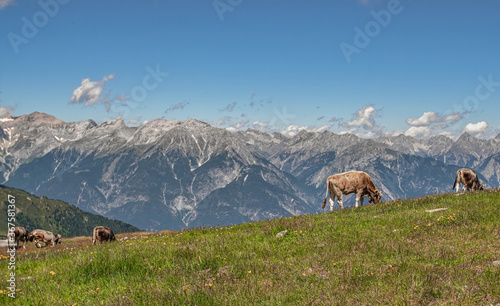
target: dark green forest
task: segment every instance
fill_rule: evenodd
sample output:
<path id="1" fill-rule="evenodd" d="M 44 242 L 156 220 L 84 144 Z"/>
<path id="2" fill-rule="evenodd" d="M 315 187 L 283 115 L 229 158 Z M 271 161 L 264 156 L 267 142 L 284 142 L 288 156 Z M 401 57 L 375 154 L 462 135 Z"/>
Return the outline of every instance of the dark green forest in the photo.
<path id="1" fill-rule="evenodd" d="M 5 235 L 8 227 L 7 225 L 8 195 L 15 196 L 15 210 L 16 208 L 15 223 L 16 226 L 24 226 L 27 230 L 42 229 L 51 231 L 55 233 L 60 234 L 64 237 L 90 236 L 94 227 L 98 225 L 106 226 L 111 228 L 115 234 L 126 232 L 133 232 L 140 231 L 140 229 L 121 221 L 109 219 L 105 217 L 92 214 L 81 210 L 74 206 L 62 201 L 49 199 L 43 196 L 38 197 L 21 190 L 0 185 L 0 234 Z"/>

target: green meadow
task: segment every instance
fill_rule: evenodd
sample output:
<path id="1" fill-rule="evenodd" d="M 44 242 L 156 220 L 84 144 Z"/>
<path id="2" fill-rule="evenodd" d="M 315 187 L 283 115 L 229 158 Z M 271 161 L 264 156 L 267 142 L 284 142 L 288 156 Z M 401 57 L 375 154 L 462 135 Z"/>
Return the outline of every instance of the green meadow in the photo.
<path id="1" fill-rule="evenodd" d="M 500 190 L 440 195 L 396 201 L 314 215 L 284 218 L 225 227 L 205 228 L 174 232 L 119 234 L 117 242 L 92 246 L 90 237 L 63 240 L 63 245 L 35 250 L 32 243 L 16 255 L 16 299 L 7 296 L 8 258 L 3 247 L 0 263 L 0 277 L 4 285 L 0 290 L 0 304 L 12 303 L 22 305 L 275 305 L 375 305 L 386 304 L 409 305 L 495 305 L 500 304 L 500 227 Z M 285 236 L 277 238 L 276 234 L 284 230 L 289 230 Z M 439 208 L 447 210 L 427 212 Z"/>

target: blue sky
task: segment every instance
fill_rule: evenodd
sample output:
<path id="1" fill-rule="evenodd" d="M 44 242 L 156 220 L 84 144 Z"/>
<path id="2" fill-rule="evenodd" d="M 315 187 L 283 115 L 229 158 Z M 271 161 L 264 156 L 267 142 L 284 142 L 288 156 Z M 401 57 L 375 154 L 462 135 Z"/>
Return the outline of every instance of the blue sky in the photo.
<path id="1" fill-rule="evenodd" d="M 465 131 L 480 138 L 495 137 L 500 131 L 500 5 L 500 1 L 422 0 L 337 0 L 333 1 L 291 0 L 190 0 L 162 1 L 0 0 L 0 117 L 8 112 L 16 116 L 36 111 L 48 113 L 68 122 L 92 119 L 98 123 L 121 116 L 128 125 L 137 125 L 159 118 L 183 120 L 195 118 L 229 130 L 259 129 L 292 135 L 303 129 L 314 131 L 330 130 L 337 133 L 353 133 L 367 138 L 404 133 L 418 138 L 441 134 L 455 138 Z"/>

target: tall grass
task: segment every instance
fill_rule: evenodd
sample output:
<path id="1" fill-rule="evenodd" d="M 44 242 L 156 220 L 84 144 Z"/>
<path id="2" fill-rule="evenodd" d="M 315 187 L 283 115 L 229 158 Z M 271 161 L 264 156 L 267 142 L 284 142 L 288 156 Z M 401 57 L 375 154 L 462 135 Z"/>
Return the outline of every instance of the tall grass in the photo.
<path id="1" fill-rule="evenodd" d="M 48 305 L 53 304 L 76 305 L 182 305 L 313 304 L 319 305 L 376 304 L 474 304 L 487 305 L 500 303 L 500 267 L 492 264 L 500 259 L 500 190 L 433 196 L 419 199 L 399 201 L 322 214 L 279 219 L 227 227 L 207 228 L 140 236 L 115 243 L 71 248 L 71 241 L 64 241 L 68 248 L 23 254 L 17 257 L 16 272 L 18 293 L 15 302 L 5 294 L 0 294 L 0 303 L 11 302 L 26 305 Z M 0 261 L 0 278 L 7 280 L 7 258 Z M 424 210 L 447 207 L 447 210 L 429 213 Z M 289 231 L 284 237 L 276 238 L 276 234 L 285 229 Z"/>

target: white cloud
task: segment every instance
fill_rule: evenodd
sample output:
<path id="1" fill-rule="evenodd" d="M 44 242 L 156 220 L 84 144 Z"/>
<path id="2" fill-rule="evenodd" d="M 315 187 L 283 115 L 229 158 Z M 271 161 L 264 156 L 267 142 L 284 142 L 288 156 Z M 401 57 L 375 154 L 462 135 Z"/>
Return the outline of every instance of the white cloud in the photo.
<path id="1" fill-rule="evenodd" d="M 450 133 L 444 131 L 453 124 L 454 124 L 463 119 L 465 113 L 457 112 L 450 114 L 446 115 L 442 115 L 433 111 L 426 111 L 419 118 L 410 117 L 405 122 L 411 126 L 405 133 L 405 135 L 419 138 L 425 138 L 434 135 L 444 135 L 449 137 Z"/>
<path id="2" fill-rule="evenodd" d="M 7 117 L 7 116 L 10 115 L 11 110 L 12 111 L 17 107 L 15 106 L 11 107 L 0 107 L 0 118 Z"/>
<path id="3" fill-rule="evenodd" d="M 14 4 L 14 0 L 0 0 L 0 10 L 3 9 L 8 6 Z"/>
<path id="4" fill-rule="evenodd" d="M 437 113 L 430 111 L 432 112 L 424 112 L 424 113 L 421 117 L 417 118 L 408 118 L 406 121 L 409 125 L 414 126 L 427 126 L 434 122 L 438 122 L 437 121 L 439 117 Z"/>
<path id="5" fill-rule="evenodd" d="M 183 103 L 178 103 L 169 107 L 164 113 L 166 114 L 173 111 L 185 109 L 183 108 L 189 104 L 189 102 L 181 102 Z"/>
<path id="6" fill-rule="evenodd" d="M 298 134 L 300 131 L 305 130 L 308 128 L 304 126 L 300 127 L 298 125 L 294 125 L 292 124 L 287 127 L 282 131 L 281 132 L 283 135 L 292 137 Z"/>
<path id="7" fill-rule="evenodd" d="M 315 128 L 315 132 L 322 132 L 326 130 L 332 126 L 330 125 L 325 124 L 325 125 Z"/>
<path id="8" fill-rule="evenodd" d="M 249 120 L 250 119 L 240 120 L 235 123 L 229 122 L 231 118 L 230 117 L 226 117 L 222 119 L 220 119 L 218 124 L 221 123 L 220 125 L 228 124 L 230 125 L 222 128 L 224 128 L 229 131 L 232 132 L 234 132 L 248 128 Z M 227 119 L 227 121 L 222 122 L 223 119 Z"/>
<path id="9" fill-rule="evenodd" d="M 449 127 L 449 125 L 447 124 L 442 124 L 433 126 L 432 127 L 431 129 L 434 130 L 443 130 Z"/>
<path id="10" fill-rule="evenodd" d="M 215 125 L 216 127 L 220 127 L 227 124 L 228 123 L 233 119 L 229 116 L 224 116 L 223 118 L 219 119 Z"/>
<path id="11" fill-rule="evenodd" d="M 449 122 L 453 123 L 457 122 L 463 118 L 463 114 L 457 112 L 449 115 L 442 115 L 442 116 L 435 112 L 431 111 L 428 112 L 424 112 L 422 116 L 418 118 L 411 117 L 406 120 L 407 124 L 414 126 L 428 126 L 437 123 Z"/>
<path id="12" fill-rule="evenodd" d="M 251 124 L 255 127 L 254 128 L 262 130 L 267 130 L 268 126 L 268 123 L 257 121 L 255 121 Z"/>
<path id="13" fill-rule="evenodd" d="M 347 130 L 341 131 L 340 130 L 339 134 L 353 134 L 363 138 L 372 138 L 384 135 L 384 127 L 377 124 L 375 120 L 380 114 L 380 110 L 375 109 L 375 107 L 371 105 L 366 105 L 361 109 L 357 110 L 353 115 L 352 119 L 347 122 L 343 122 L 342 123 L 343 119 L 334 117 L 328 121 L 333 123 L 337 122 L 339 127 L 347 128 Z"/>
<path id="14" fill-rule="evenodd" d="M 485 121 L 481 121 L 477 123 L 471 123 L 467 124 L 463 130 L 463 132 L 466 132 L 470 134 L 480 134 L 484 132 L 485 132 L 488 127 L 488 123 Z"/>
<path id="15" fill-rule="evenodd" d="M 291 124 L 281 132 L 283 135 L 287 136 L 292 137 L 298 134 L 299 132 L 304 130 L 310 132 L 322 132 L 329 128 L 332 125 L 324 125 L 319 127 L 311 126 L 300 126 Z"/>
<path id="16" fill-rule="evenodd" d="M 431 129 L 425 126 L 411 126 L 404 134 L 407 136 L 409 136 L 417 138 L 425 138 L 430 136 L 431 134 Z"/>
<path id="17" fill-rule="evenodd" d="M 464 114 L 460 113 L 457 112 L 450 115 L 444 116 L 442 118 L 442 122 L 452 121 L 450 122 L 455 123 L 459 121 L 463 118 Z"/>
<path id="18" fill-rule="evenodd" d="M 244 120 L 239 120 L 234 127 L 237 129 L 239 129 L 243 128 L 247 126 L 249 121 L 248 119 Z"/>
<path id="19" fill-rule="evenodd" d="M 352 129 L 341 131 L 337 134 L 343 135 L 346 134 L 352 134 L 356 133 L 357 129 L 358 128 L 353 128 Z"/>
<path id="20" fill-rule="evenodd" d="M 376 123 L 375 122 L 374 117 L 377 113 L 377 111 L 373 106 L 369 105 L 365 105 L 362 109 L 357 111 L 354 118 L 346 123 L 345 125 L 349 127 L 362 127 L 367 130 L 370 130 L 376 127 Z"/>
<path id="21" fill-rule="evenodd" d="M 103 91 L 105 85 L 107 81 L 113 79 L 114 75 L 112 74 L 108 76 L 104 76 L 102 80 L 100 81 L 93 82 L 88 78 L 83 79 L 80 86 L 74 90 L 71 99 L 72 104 L 84 103 L 85 106 L 90 106 L 95 104 L 99 102 L 102 97 L 101 95 Z M 110 104 L 107 100 L 105 104 Z"/>

